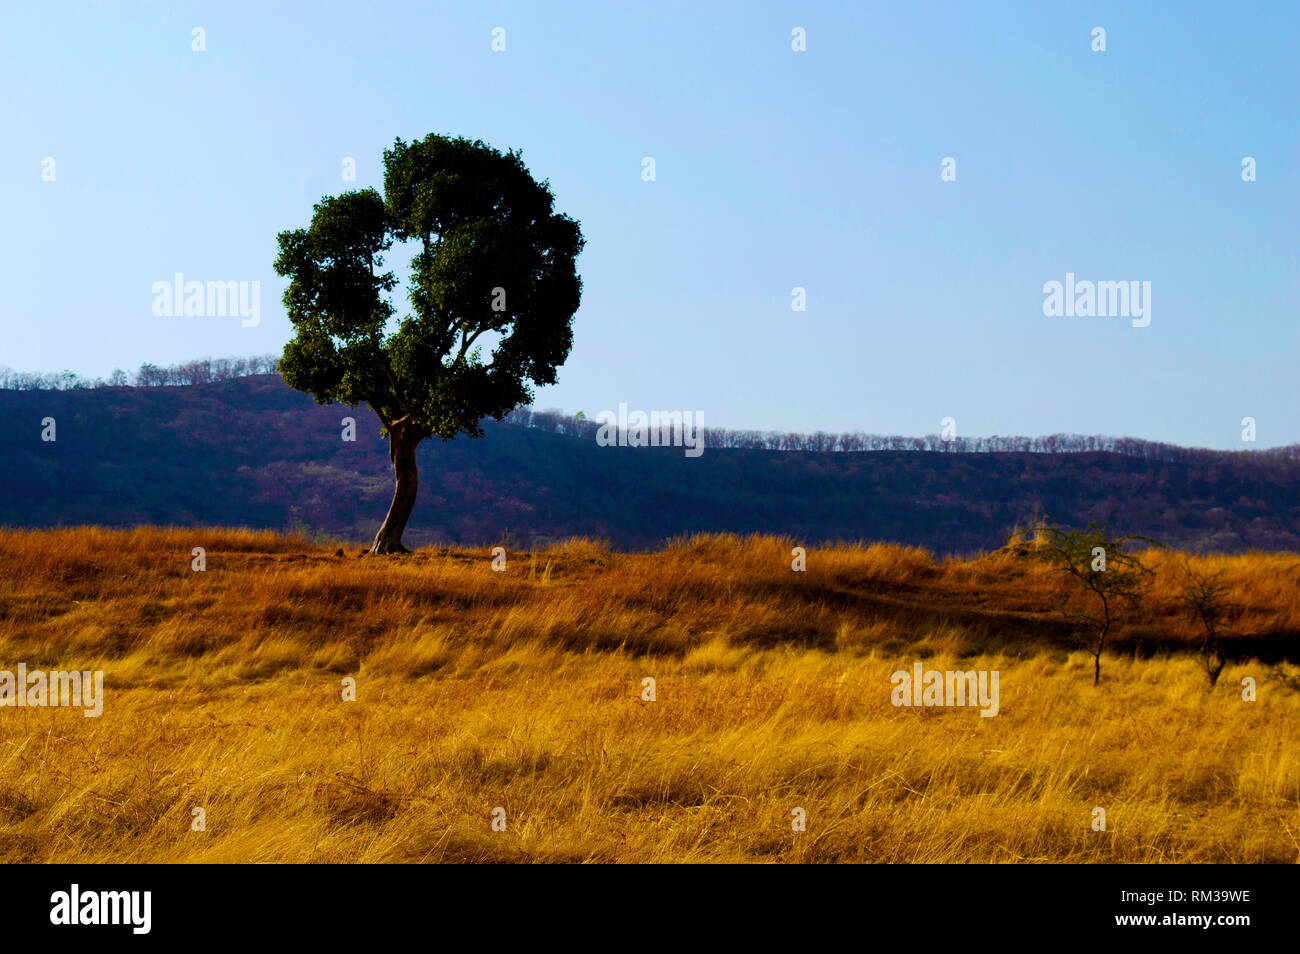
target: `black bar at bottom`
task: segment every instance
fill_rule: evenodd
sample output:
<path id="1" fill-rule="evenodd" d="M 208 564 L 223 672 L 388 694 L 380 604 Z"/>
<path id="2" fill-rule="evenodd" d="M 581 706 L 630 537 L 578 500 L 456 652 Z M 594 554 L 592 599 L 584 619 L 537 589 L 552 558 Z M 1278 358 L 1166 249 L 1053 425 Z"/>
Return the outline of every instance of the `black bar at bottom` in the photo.
<path id="1" fill-rule="evenodd" d="M 353 937 L 371 944 L 388 937 L 415 936 L 446 940 L 484 931 L 484 938 L 517 932 L 527 941 L 582 936 L 630 941 L 647 930 L 660 938 L 765 935 L 784 929 L 809 935 L 850 932 L 860 938 L 898 934 L 923 937 L 1040 941 L 1052 938 L 1135 938 L 1181 942 L 1196 936 L 1219 943 L 1295 936 L 1297 869 L 1287 866 L 847 866 L 818 871 L 753 867 L 617 868 L 598 875 L 587 865 L 539 873 L 535 867 L 415 866 L 62 866 L 0 867 L 0 922 L 6 942 L 108 939 L 131 944 L 262 939 L 337 942 Z"/>

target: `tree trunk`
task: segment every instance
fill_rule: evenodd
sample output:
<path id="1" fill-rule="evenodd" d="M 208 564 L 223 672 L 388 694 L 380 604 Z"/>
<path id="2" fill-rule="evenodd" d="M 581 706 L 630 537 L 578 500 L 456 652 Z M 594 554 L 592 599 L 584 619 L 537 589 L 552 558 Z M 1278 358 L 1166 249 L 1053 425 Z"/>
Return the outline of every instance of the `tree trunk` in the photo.
<path id="1" fill-rule="evenodd" d="M 393 463 L 395 478 L 395 490 L 394 497 L 384 521 L 375 537 L 369 552 L 373 554 L 389 554 L 410 552 L 402 543 L 401 538 L 415 503 L 418 487 L 418 472 L 415 451 L 418 441 L 413 429 L 407 424 L 390 428 L 390 458 Z"/>

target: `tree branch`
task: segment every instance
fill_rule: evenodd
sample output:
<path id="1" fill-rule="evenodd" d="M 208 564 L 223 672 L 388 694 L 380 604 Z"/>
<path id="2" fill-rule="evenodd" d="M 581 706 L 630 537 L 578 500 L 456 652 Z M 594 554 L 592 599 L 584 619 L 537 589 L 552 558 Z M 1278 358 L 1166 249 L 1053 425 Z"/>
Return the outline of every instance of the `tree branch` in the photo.
<path id="1" fill-rule="evenodd" d="M 455 360 L 453 362 L 453 367 L 459 364 L 463 359 L 469 347 L 489 328 L 485 325 L 480 327 L 473 335 L 466 339 L 466 334 L 467 328 L 463 328 L 461 334 L 461 345 Z"/>

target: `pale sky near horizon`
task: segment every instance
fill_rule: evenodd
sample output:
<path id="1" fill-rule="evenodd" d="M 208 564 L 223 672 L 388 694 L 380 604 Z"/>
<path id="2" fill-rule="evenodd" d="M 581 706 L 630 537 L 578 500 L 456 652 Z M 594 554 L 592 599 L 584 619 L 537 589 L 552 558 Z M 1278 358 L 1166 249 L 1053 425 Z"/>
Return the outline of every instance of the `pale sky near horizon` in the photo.
<path id="1" fill-rule="evenodd" d="M 445 132 L 515 149 L 584 228 L 583 295 L 571 357 L 535 405 L 587 412 L 629 407 L 698 410 L 709 427 L 927 434 L 951 415 L 960 435 L 1090 433 L 1240 450 L 1300 442 L 1300 286 L 1296 264 L 1300 184 L 1299 5 L 1182 3 L 468 3 L 171 3 L 6 4 L 0 14 L 3 224 L 0 241 L 6 291 L 0 366 L 92 376 L 195 358 L 278 353 L 290 335 L 273 266 L 278 231 L 304 226 L 321 196 L 382 183 L 381 151 L 395 139 Z M 186 279 L 261 282 L 260 320 L 155 317 L 152 286 L 180 272 Z M 1151 324 L 1135 328 L 1127 318 L 1045 317 L 1043 285 L 1075 280 L 1151 282 Z M 1258 444 L 1242 443 L 1242 418 L 1257 419 Z M 791 310 L 793 288 L 806 288 L 807 311 Z M 1255 159 L 1257 181 L 1242 181 L 1242 158 Z M 505 28 L 506 51 L 492 51 L 492 28 Z M 807 51 L 791 50 L 793 28 L 805 29 Z M 356 182 L 342 181 L 344 158 L 356 159 Z M 943 158 L 955 159 L 956 181 L 941 180 Z M 1106 52 L 1091 49 L 1096 26 L 1106 29 Z M 655 158 L 656 181 L 642 181 L 645 156 Z M 193 51 L 193 28 L 203 28 L 206 50 Z"/>

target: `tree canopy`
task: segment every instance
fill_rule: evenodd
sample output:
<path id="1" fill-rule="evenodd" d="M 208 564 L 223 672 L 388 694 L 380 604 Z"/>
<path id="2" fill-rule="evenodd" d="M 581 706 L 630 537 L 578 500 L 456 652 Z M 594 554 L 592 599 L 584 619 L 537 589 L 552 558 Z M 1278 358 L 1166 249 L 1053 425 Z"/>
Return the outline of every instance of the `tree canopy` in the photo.
<path id="1" fill-rule="evenodd" d="M 483 436 L 478 421 L 487 416 L 500 420 L 509 410 L 532 401 L 533 385 L 552 384 L 572 345 L 571 321 L 582 292 L 575 261 L 585 243 L 576 220 L 556 212 L 549 181 L 535 182 L 516 150 L 503 153 L 480 141 L 432 135 L 408 144 L 399 139 L 384 154 L 384 194 L 368 188 L 322 199 L 315 206 L 309 227 L 280 233 L 276 271 L 290 280 L 283 299 L 295 331 L 278 366 L 286 384 L 312 395 L 318 403 L 368 404 L 388 434 L 401 497 L 404 463 L 414 481 L 414 445 L 426 437 Z M 407 295 L 410 311 L 398 317 L 390 296 L 398 282 L 383 264 L 395 242 L 414 244 Z"/>

